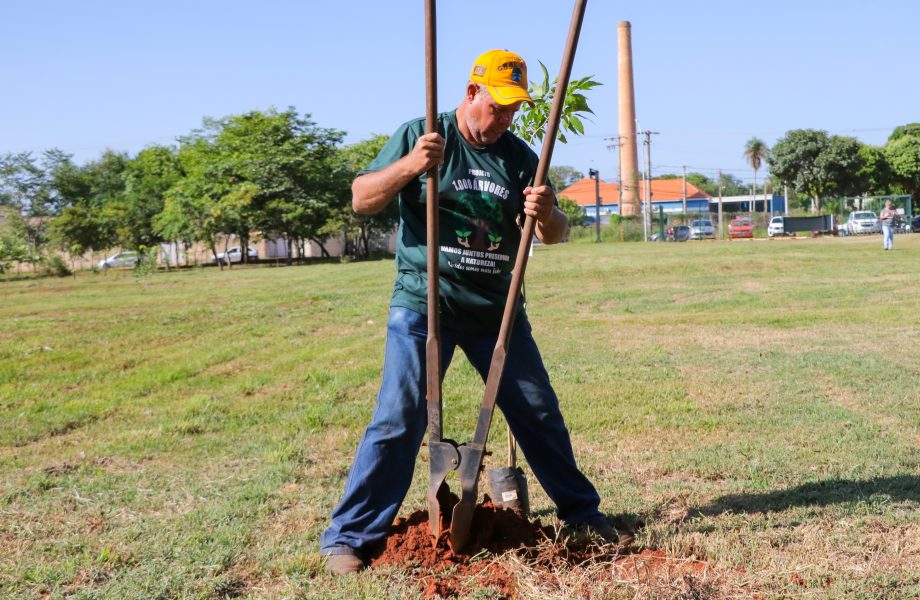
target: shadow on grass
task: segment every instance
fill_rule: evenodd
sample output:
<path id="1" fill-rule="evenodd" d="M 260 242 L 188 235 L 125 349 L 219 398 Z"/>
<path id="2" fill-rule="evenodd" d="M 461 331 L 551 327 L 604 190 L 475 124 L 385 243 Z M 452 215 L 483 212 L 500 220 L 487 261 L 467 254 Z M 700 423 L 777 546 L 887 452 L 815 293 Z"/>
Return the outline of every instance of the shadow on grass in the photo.
<path id="1" fill-rule="evenodd" d="M 792 488 L 765 493 L 731 494 L 719 497 L 712 504 L 699 508 L 699 515 L 712 516 L 727 512 L 756 513 L 764 513 L 784 510 L 795 507 L 856 503 L 869 501 L 873 496 L 882 495 L 890 497 L 892 501 L 910 501 L 920 503 L 920 477 L 908 475 L 859 480 L 833 479 L 803 484 Z"/>
<path id="2" fill-rule="evenodd" d="M 637 514 L 631 513 L 604 513 L 604 515 L 617 530 L 623 532 L 627 532 L 635 534 L 645 528 L 646 523 L 644 518 Z M 546 519 L 552 521 L 557 517 L 555 508 L 545 508 L 529 512 L 530 519 L 537 519 L 541 520 Z"/>

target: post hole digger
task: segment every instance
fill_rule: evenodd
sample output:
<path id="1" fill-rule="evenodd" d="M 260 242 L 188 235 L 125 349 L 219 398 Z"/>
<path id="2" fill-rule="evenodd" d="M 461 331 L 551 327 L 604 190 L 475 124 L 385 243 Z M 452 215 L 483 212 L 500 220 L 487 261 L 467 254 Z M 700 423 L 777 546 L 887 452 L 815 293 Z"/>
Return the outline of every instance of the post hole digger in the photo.
<path id="1" fill-rule="evenodd" d="M 430 530 L 437 544 L 446 520 L 442 514 L 443 503 L 449 493 L 446 478 L 456 470 L 460 484 L 460 497 L 450 515 L 449 540 L 452 549 L 461 550 L 470 540 L 481 472 L 490 428 L 510 347 L 512 329 L 517 312 L 532 239 L 538 222 L 530 213 L 525 217 L 497 339 L 486 379 L 485 389 L 472 442 L 461 444 L 443 437 L 441 382 L 442 366 L 439 310 L 439 265 L 440 261 L 438 179 L 438 166 L 432 166 L 427 173 L 426 189 L 427 277 L 428 331 L 426 341 L 427 408 L 428 416 L 429 480 L 427 496 Z M 546 181 L 587 0 L 576 0 L 544 137 L 544 143 L 531 188 L 543 186 Z M 437 132 L 435 0 L 426 0 L 426 133 Z"/>

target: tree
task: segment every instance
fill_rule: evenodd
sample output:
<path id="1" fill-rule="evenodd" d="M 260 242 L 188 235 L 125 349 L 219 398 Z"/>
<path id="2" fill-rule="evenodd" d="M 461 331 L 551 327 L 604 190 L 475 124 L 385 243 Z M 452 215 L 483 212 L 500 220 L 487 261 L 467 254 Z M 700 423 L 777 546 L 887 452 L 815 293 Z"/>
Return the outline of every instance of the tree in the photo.
<path id="1" fill-rule="evenodd" d="M 757 190 L 757 173 L 768 153 L 768 149 L 765 143 L 757 137 L 753 137 L 746 143 L 744 151 L 744 156 L 754 172 L 753 183 L 753 197 L 756 198 Z M 752 200 L 751 210 L 753 213 L 755 204 Z M 767 211 L 767 206 L 765 202 L 764 209 L 765 214 Z"/>
<path id="2" fill-rule="evenodd" d="M 583 209 L 575 201 L 565 197 L 559 197 L 559 207 L 568 219 L 568 223 L 570 227 L 581 226 L 585 224 L 586 220 L 586 216 Z"/>
<path id="3" fill-rule="evenodd" d="M 202 242 L 208 247 L 215 261 L 223 270 L 224 263 L 217 260 L 217 242 L 222 234 L 238 230 L 245 210 L 255 191 L 253 185 L 240 183 L 238 188 L 232 177 L 224 176 L 221 172 L 222 165 L 216 157 L 217 152 L 212 139 L 202 136 L 184 139 L 179 155 L 184 177 L 166 192 L 163 211 L 153 219 L 154 231 L 165 239 Z M 224 251 L 227 245 L 225 240 Z"/>
<path id="4" fill-rule="evenodd" d="M 0 156 L 0 207 L 8 207 L 20 214 L 34 214 L 33 206 L 42 182 L 42 171 L 30 152 L 10 153 Z"/>
<path id="5" fill-rule="evenodd" d="M 893 176 L 890 165 L 882 148 L 863 143 L 858 151 L 864 166 L 856 174 L 858 178 L 859 195 L 881 195 L 889 193 Z"/>
<path id="6" fill-rule="evenodd" d="M 814 130 L 791 130 L 776 143 L 766 159 L 772 172 L 782 183 L 792 185 L 796 191 L 802 192 L 811 198 L 813 212 L 820 212 L 822 200 L 835 192 L 845 194 L 859 188 L 858 172 L 864 167 L 864 161 L 860 156 L 860 144 L 856 139 L 840 136 L 829 136 L 826 131 Z"/>
<path id="7" fill-rule="evenodd" d="M 860 175 L 865 170 L 865 159 L 861 151 L 864 145 L 855 138 L 844 136 L 831 136 L 827 147 L 819 158 L 819 167 L 831 176 L 832 185 L 829 191 L 839 196 L 864 194 L 867 184 L 865 178 Z"/>
<path id="8" fill-rule="evenodd" d="M 29 244 L 24 233 L 24 225 L 22 216 L 16 210 L 0 210 L 0 274 L 5 273 L 16 263 L 29 261 Z"/>
<path id="9" fill-rule="evenodd" d="M 337 208 L 333 212 L 326 225 L 320 232 L 327 237 L 341 233 L 345 236 L 352 254 L 355 258 L 368 257 L 370 250 L 370 239 L 375 235 L 391 232 L 396 227 L 399 218 L 398 205 L 393 201 L 383 210 L 373 215 L 359 215 L 352 210 L 350 184 L 359 171 L 367 167 L 381 150 L 388 140 L 388 136 L 377 134 L 367 139 L 341 149 L 339 154 L 341 163 L 346 167 L 340 174 Z"/>
<path id="10" fill-rule="evenodd" d="M 162 146 L 152 146 L 143 150 L 132 160 L 127 163 L 124 174 L 124 190 L 117 202 L 118 219 L 115 224 L 116 234 L 119 244 L 126 248 L 137 249 L 143 247 L 151 248 L 166 240 L 155 229 L 153 223 L 155 217 L 163 211 L 166 193 L 181 179 L 183 172 L 177 153 L 173 148 Z"/>
<path id="11" fill-rule="evenodd" d="M 52 149 L 44 152 L 43 163 L 46 175 L 46 185 L 42 190 L 43 194 L 40 200 L 43 208 L 43 214 L 60 215 L 66 207 L 86 202 L 91 194 L 91 184 L 85 169 L 73 164 L 72 155 L 57 149 Z"/>
<path id="12" fill-rule="evenodd" d="M 534 104 L 533 108 L 525 101 L 509 129 L 532 146 L 542 142 L 556 87 L 556 79 L 550 85 L 548 72 L 542 62 L 539 62 L 544 79 L 539 83 L 529 82 L 529 92 Z M 570 80 L 563 103 L 557 139 L 566 144 L 565 132 L 584 135 L 584 127 L 581 121 L 588 114 L 593 114 L 584 93 L 602 84 L 589 76 L 578 79 Z"/>
<path id="13" fill-rule="evenodd" d="M 896 127 L 886 142 L 893 142 L 903 137 L 920 137 L 920 123 L 912 123 Z"/>
<path id="14" fill-rule="evenodd" d="M 896 128 L 882 149 L 890 167 L 893 181 L 914 197 L 914 202 L 917 202 L 920 191 L 920 124 L 915 123 Z"/>
<path id="15" fill-rule="evenodd" d="M 556 190 L 561 190 L 578 181 L 585 178 L 584 174 L 573 167 L 560 165 L 560 166 L 550 166 L 548 176 L 550 181 Z"/>
<path id="16" fill-rule="evenodd" d="M 285 111 L 255 111 L 218 120 L 205 120 L 203 129 L 183 140 L 183 151 L 189 146 L 197 155 L 187 173 L 184 190 L 195 190 L 209 201 L 219 215 L 205 229 L 208 236 L 216 235 L 210 229 L 219 223 L 225 233 L 237 234 L 243 247 L 247 247 L 251 231 L 261 231 L 263 235 L 283 236 L 292 246 L 299 239 L 314 237 L 328 218 L 340 177 L 333 159 L 343 134 L 336 130 L 319 128 L 308 116 L 300 117 L 292 107 Z M 190 197 L 182 205 L 192 209 L 196 206 Z M 203 224 L 200 215 L 194 219 Z"/>
<path id="17" fill-rule="evenodd" d="M 687 183 L 692 185 L 714 198 L 719 197 L 719 181 L 717 181 L 697 172 L 688 172 L 686 178 Z M 749 191 L 740 179 L 724 172 L 721 177 L 722 185 L 722 196 L 737 196 L 749 194 Z M 659 175 L 657 179 L 680 179 L 683 175 L 671 174 Z"/>
<path id="18" fill-rule="evenodd" d="M 59 215 L 50 224 L 50 235 L 57 245 L 73 254 L 81 254 L 87 251 L 105 250 L 118 244 L 117 228 L 123 211 L 122 206 L 125 187 L 124 175 L 128 161 L 128 155 L 108 150 L 99 159 L 83 166 L 74 168 L 67 155 L 61 155 L 51 175 L 51 184 L 57 197 L 56 205 L 62 207 Z"/>

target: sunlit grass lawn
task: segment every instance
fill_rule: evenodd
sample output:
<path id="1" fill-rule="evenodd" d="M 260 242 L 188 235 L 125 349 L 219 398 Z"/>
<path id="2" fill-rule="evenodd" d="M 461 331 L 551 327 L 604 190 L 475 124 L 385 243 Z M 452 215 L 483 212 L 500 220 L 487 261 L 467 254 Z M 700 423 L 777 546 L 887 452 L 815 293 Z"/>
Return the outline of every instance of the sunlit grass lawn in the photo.
<path id="1" fill-rule="evenodd" d="M 528 313 L 559 395 L 580 463 L 599 487 L 605 512 L 647 522 L 638 542 L 680 557 L 697 557 L 724 575 L 720 593 L 777 596 L 913 598 L 920 592 L 920 235 L 897 237 L 895 252 L 882 252 L 880 237 L 668 244 L 573 244 L 537 248 L 528 271 Z M 158 598 L 289 597 L 413 597 L 421 593 L 410 577 L 389 571 L 336 580 L 322 572 L 317 540 L 343 486 L 354 449 L 374 406 L 394 263 L 374 262 L 281 268 L 201 269 L 136 277 L 129 271 L 0 283 L 0 597 Z M 459 355 L 445 383 L 445 427 L 452 438 L 470 439 L 483 386 Z M 403 513 L 423 508 L 427 470 L 420 464 Z M 635 585 L 598 581 L 597 597 L 633 597 L 645 592 Z M 532 505 L 545 520 L 552 506 L 540 489 L 532 489 Z M 499 449 L 505 428 L 493 426 L 492 444 Z M 472 597 L 488 598 L 489 590 L 473 590 Z"/>

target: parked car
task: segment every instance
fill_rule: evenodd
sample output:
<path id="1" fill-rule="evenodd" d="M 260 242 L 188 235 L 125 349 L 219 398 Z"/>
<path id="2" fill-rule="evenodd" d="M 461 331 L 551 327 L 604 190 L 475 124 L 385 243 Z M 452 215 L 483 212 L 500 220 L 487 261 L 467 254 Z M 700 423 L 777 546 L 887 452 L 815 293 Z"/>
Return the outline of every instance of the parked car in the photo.
<path id="1" fill-rule="evenodd" d="M 221 253 L 217 254 L 217 259 L 213 263 L 223 262 L 224 264 L 231 263 L 238 263 L 242 262 L 242 249 L 239 247 L 233 247 L 228 249 L 226 253 Z M 258 257 L 257 251 L 252 247 L 248 247 L 248 260 L 251 261 L 256 260 Z"/>
<path id="2" fill-rule="evenodd" d="M 729 224 L 729 235 L 730 239 L 739 238 L 753 238 L 753 224 L 751 216 L 744 216 L 738 215 Z"/>
<path id="3" fill-rule="evenodd" d="M 121 251 L 103 260 L 98 263 L 98 268 L 105 270 L 110 268 L 129 267 L 133 267 L 137 265 L 140 260 L 140 255 L 134 251 Z"/>
<path id="4" fill-rule="evenodd" d="M 686 225 L 676 225 L 668 228 L 666 234 L 666 241 L 684 242 L 690 239 L 691 235 L 690 227 Z"/>
<path id="5" fill-rule="evenodd" d="M 784 222 L 784 216 L 774 216 L 768 225 L 767 233 L 768 237 L 783 236 L 785 235 Z"/>
<path id="6" fill-rule="evenodd" d="M 714 238 L 714 227 L 712 221 L 708 219 L 701 219 L 691 222 L 690 229 L 690 234 L 693 239 Z"/>
<path id="7" fill-rule="evenodd" d="M 918 215 L 912 218 L 910 222 L 910 227 L 912 232 L 920 232 L 920 213 Z"/>
<path id="8" fill-rule="evenodd" d="M 849 214 L 846 226 L 848 233 L 853 235 L 858 234 L 869 234 L 880 233 L 881 229 L 879 219 L 876 213 L 872 211 L 855 211 Z"/>

